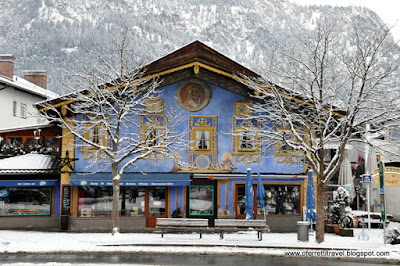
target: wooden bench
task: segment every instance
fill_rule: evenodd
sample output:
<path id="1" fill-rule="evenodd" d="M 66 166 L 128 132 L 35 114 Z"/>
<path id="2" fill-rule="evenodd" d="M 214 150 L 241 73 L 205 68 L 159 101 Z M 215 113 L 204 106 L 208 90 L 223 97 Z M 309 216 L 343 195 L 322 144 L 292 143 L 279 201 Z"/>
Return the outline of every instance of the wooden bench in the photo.
<path id="1" fill-rule="evenodd" d="M 161 230 L 161 238 L 163 238 L 165 232 L 167 231 L 190 232 L 199 232 L 200 236 L 201 239 L 202 237 L 203 231 L 207 229 L 208 227 L 208 219 L 183 218 L 157 218 L 156 221 L 156 228 L 160 228 Z"/>
<path id="2" fill-rule="evenodd" d="M 246 231 L 257 231 L 257 237 L 260 242 L 262 239 L 262 233 L 265 232 L 270 232 L 269 228 L 265 220 L 254 220 L 232 219 L 216 219 L 215 222 L 215 229 L 220 232 L 220 239 L 224 239 L 224 232 L 229 231 L 229 232 Z"/>

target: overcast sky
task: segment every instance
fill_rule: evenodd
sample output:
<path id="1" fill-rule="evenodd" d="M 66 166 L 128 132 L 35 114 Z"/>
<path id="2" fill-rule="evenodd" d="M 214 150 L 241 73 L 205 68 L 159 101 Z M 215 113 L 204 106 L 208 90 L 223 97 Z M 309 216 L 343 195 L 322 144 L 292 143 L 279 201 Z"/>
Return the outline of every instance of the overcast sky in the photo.
<path id="1" fill-rule="evenodd" d="M 307 5 L 311 5 L 315 4 L 320 5 L 350 6 L 352 5 L 357 6 L 361 6 L 366 7 L 376 12 L 387 25 L 391 26 L 395 25 L 396 26 L 392 29 L 392 33 L 395 39 L 396 40 L 400 40 L 400 0 L 289 0 L 290 2 L 294 2 L 298 4 Z"/>

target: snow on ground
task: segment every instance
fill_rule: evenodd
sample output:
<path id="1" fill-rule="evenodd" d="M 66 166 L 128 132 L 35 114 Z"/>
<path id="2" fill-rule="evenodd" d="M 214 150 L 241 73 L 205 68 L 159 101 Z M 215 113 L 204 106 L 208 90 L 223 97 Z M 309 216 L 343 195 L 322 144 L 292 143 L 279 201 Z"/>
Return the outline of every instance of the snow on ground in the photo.
<path id="1" fill-rule="evenodd" d="M 113 236 L 109 233 L 77 233 L 55 232 L 20 231 L 0 230 L 0 253 L 12 254 L 21 252 L 32 253 L 92 253 L 96 252 L 125 253 L 151 253 L 162 254 L 166 253 L 195 254 L 243 254 L 311 257 L 328 257 L 377 259 L 400 260 L 400 249 L 398 245 L 383 244 L 383 229 L 373 229 L 364 231 L 370 238 L 366 241 L 357 239 L 363 229 L 355 229 L 354 237 L 343 237 L 332 234 L 325 234 L 325 242 L 321 244 L 315 243 L 315 234 L 311 234 L 309 242 L 297 242 L 297 233 L 264 233 L 262 241 L 257 241 L 257 232 L 248 232 L 229 234 L 225 234 L 225 239 L 219 240 L 219 233 L 203 234 L 203 238 L 199 240 L 199 234 L 166 234 L 163 239 L 158 233 L 123 233 Z M 299 250 L 300 253 L 290 255 L 286 253 Z M 389 227 L 399 226 L 399 223 L 391 223 Z M 317 253 L 322 250 L 325 254 Z"/>

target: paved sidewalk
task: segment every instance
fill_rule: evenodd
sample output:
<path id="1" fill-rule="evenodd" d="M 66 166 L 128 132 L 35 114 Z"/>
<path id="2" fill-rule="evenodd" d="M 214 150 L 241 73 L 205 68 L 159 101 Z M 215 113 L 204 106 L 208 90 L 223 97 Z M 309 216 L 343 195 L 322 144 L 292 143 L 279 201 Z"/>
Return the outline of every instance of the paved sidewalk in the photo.
<path id="1" fill-rule="evenodd" d="M 298 242 L 296 233 L 264 233 L 262 242 L 257 240 L 257 232 L 249 232 L 226 234 L 223 240 L 219 240 L 219 234 L 206 234 L 200 239 L 198 234 L 166 234 L 162 239 L 160 234 L 148 233 L 123 233 L 113 236 L 109 233 L 77 233 L 55 232 L 11 231 L 0 231 L 0 254 L 26 253 L 43 254 L 77 254 L 81 253 L 92 254 L 97 252 L 115 254 L 133 253 L 146 254 L 187 254 L 234 255 L 232 254 L 268 256 L 303 257 L 324 257 L 362 261 L 395 262 L 400 263 L 400 246 L 387 245 L 383 244 L 383 230 L 379 229 L 365 230 L 369 236 L 369 241 L 358 240 L 361 229 L 355 229 L 355 237 L 343 237 L 332 234 L 325 234 L 325 242 L 321 244 L 315 243 L 315 235 L 311 234 L 308 242 Z"/>

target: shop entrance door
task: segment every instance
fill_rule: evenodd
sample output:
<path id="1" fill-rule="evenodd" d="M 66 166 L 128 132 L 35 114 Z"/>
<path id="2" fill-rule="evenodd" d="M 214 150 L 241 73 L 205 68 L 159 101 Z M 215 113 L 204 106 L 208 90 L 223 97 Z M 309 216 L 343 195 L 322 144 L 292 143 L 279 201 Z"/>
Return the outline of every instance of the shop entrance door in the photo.
<path id="1" fill-rule="evenodd" d="M 166 209 L 167 195 L 167 188 L 165 187 L 149 187 L 146 191 L 146 227 L 155 227 L 156 223 L 156 218 L 168 217 L 167 216 Z"/>
<path id="2" fill-rule="evenodd" d="M 236 209 L 235 210 L 235 218 L 238 219 L 244 219 L 245 205 L 245 185 L 236 185 L 236 192 L 235 205 L 234 205 Z M 257 210 L 256 207 L 257 206 L 256 193 L 255 186 L 253 185 L 254 198 L 254 202 L 253 207 L 254 214 L 253 218 L 254 218 Z"/>

